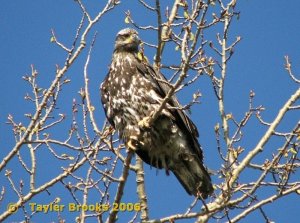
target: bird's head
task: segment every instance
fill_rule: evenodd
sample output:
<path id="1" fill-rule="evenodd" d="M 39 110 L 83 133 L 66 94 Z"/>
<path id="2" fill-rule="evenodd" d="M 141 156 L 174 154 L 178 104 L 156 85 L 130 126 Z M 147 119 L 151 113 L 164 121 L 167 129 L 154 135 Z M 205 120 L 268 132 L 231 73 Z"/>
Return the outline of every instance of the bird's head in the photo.
<path id="1" fill-rule="evenodd" d="M 128 28 L 125 28 L 118 32 L 115 42 L 115 52 L 138 52 L 139 45 L 141 42 L 138 36 L 138 32 L 136 30 Z"/>

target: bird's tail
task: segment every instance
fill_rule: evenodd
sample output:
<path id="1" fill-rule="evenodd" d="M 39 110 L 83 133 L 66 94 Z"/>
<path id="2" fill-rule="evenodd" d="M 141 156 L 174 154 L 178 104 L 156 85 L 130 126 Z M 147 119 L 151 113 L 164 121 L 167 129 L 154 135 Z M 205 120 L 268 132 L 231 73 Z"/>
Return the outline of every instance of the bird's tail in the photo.
<path id="1" fill-rule="evenodd" d="M 194 160 L 184 160 L 181 167 L 177 168 L 174 169 L 173 172 L 182 185 L 184 187 L 188 194 L 196 196 L 202 195 L 200 196 L 205 199 L 213 192 L 212 182 L 211 184 L 211 179 L 206 169 L 201 162 L 197 159 L 192 159 Z"/>

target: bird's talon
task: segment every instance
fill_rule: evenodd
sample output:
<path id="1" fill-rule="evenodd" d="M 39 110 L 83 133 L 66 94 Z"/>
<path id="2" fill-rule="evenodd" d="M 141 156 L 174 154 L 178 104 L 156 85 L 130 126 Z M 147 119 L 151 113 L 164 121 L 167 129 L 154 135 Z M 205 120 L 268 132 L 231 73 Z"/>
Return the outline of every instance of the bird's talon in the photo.
<path id="1" fill-rule="evenodd" d="M 138 140 L 139 139 L 135 136 L 130 136 L 128 142 L 126 144 L 127 149 L 130 150 L 136 151 L 138 145 L 140 145 L 144 146 L 144 143 Z"/>
<path id="2" fill-rule="evenodd" d="M 151 117 L 146 117 L 144 118 L 138 122 L 138 124 L 140 128 L 150 128 L 149 122 L 150 118 Z"/>
<path id="3" fill-rule="evenodd" d="M 129 140 L 126 145 L 127 150 L 137 151 L 136 150 L 136 145 L 134 145 L 135 143 L 133 139 L 129 139 Z"/>

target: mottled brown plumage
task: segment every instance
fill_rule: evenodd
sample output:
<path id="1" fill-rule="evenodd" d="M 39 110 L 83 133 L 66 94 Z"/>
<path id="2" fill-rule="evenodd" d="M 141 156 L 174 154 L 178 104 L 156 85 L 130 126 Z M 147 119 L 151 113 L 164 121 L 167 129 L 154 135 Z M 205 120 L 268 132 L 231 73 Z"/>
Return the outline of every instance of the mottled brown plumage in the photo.
<path id="1" fill-rule="evenodd" d="M 149 128 L 141 128 L 139 124 L 144 118 L 150 116 L 152 112 L 158 108 L 169 90 L 169 86 L 160 80 L 167 81 L 162 74 L 155 72 L 153 68 L 144 60 L 138 56 L 140 40 L 136 31 L 132 29 L 122 29 L 118 34 L 116 38 L 115 47 L 109 72 L 101 86 L 101 98 L 106 115 L 110 123 L 118 132 L 120 137 L 126 144 L 133 143 L 135 152 L 148 164 L 160 169 L 164 168 L 168 174 L 172 171 L 188 193 L 196 196 L 200 195 L 205 199 L 213 191 L 210 177 L 202 163 L 203 157 L 201 148 L 197 140 L 198 134 L 197 128 L 185 113 L 184 111 L 165 108 L 160 115 Z M 168 106 L 179 107 L 179 102 L 174 95 L 168 102 Z"/>

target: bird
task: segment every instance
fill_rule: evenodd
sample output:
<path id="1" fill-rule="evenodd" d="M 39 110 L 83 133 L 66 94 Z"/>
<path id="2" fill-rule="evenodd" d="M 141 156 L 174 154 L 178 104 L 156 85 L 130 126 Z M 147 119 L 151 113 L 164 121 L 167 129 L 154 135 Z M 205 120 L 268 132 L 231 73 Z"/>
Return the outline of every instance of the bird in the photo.
<path id="1" fill-rule="evenodd" d="M 141 41 L 136 30 L 131 28 L 126 28 L 119 31 L 116 36 L 112 60 L 107 74 L 100 86 L 101 100 L 107 119 L 111 125 L 118 133 L 120 139 L 124 142 L 127 149 L 131 149 L 147 164 L 158 169 L 165 169 L 167 176 L 172 171 L 188 194 L 196 196 L 199 199 L 205 199 L 214 192 L 210 176 L 207 169 L 203 163 L 203 154 L 202 149 L 197 139 L 199 135 L 197 128 L 183 109 L 179 109 L 180 104 L 175 95 L 170 98 L 166 105 L 158 116 L 150 126 L 143 125 L 156 110 L 158 110 L 162 102 L 170 89 L 170 85 L 164 75 L 153 68 L 149 63 L 147 58 L 141 54 L 140 45 Z"/>

